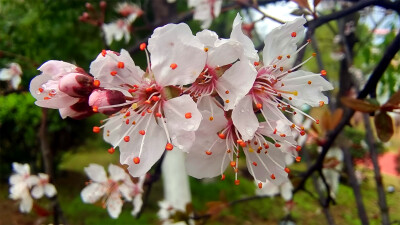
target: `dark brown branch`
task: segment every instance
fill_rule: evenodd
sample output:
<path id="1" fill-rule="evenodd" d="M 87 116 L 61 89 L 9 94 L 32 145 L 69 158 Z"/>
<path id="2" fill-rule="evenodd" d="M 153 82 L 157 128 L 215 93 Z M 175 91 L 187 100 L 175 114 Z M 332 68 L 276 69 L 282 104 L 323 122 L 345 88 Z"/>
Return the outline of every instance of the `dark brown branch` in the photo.
<path id="1" fill-rule="evenodd" d="M 378 156 L 376 147 L 375 143 L 375 139 L 373 133 L 368 114 L 364 114 L 363 116 L 365 128 L 366 130 L 366 140 L 367 144 L 369 147 L 369 151 L 372 162 L 374 169 L 374 176 L 377 188 L 378 199 L 378 203 L 381 213 L 381 215 L 382 225 L 389 225 L 390 223 L 389 210 L 387 204 L 385 192 L 383 185 L 382 178 L 378 161 Z"/>

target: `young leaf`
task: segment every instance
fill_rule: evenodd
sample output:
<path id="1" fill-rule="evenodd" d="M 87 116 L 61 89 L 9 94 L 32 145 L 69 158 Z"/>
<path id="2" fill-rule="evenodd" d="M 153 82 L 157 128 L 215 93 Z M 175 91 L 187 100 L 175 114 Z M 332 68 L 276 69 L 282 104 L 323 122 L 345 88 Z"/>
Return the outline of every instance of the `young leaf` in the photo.
<path id="1" fill-rule="evenodd" d="M 338 125 L 342 118 L 343 114 L 343 109 L 341 108 L 339 108 L 335 110 L 330 121 L 330 126 L 329 130 L 331 130 L 335 129 L 337 125 Z"/>
<path id="2" fill-rule="evenodd" d="M 376 114 L 374 120 L 377 134 L 378 138 L 382 141 L 385 142 L 389 141 L 392 136 L 394 132 L 393 124 L 392 119 L 387 113 L 383 111 L 384 112 L 380 111 L 377 115 Z"/>
<path id="3" fill-rule="evenodd" d="M 392 111 L 392 110 L 400 107 L 399 105 L 400 103 L 400 91 L 397 91 L 396 93 L 392 95 L 388 101 L 382 106 L 382 110 L 385 111 Z"/>
<path id="4" fill-rule="evenodd" d="M 351 98 L 349 97 L 342 97 L 341 100 L 342 103 L 346 106 L 354 110 L 363 112 L 370 113 L 380 109 L 380 106 L 372 104 L 369 102 L 365 100 Z"/>

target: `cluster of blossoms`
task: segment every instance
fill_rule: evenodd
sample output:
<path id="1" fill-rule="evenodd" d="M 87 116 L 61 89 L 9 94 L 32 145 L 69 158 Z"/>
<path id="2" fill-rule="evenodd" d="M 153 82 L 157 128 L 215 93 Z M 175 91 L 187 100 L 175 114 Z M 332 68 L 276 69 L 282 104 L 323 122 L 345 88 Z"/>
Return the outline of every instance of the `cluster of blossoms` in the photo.
<path id="1" fill-rule="evenodd" d="M 127 51 L 116 52 L 104 49 L 90 65 L 90 76 L 82 69 L 68 63 L 57 61 L 48 61 L 39 68 L 43 73 L 33 79 L 30 86 L 31 93 L 37 100 L 36 104 L 43 107 L 60 109 L 61 117 L 83 118 L 95 112 L 109 115 L 102 125 L 92 129 L 97 133 L 103 130 L 104 139 L 113 146 L 108 150 L 112 154 L 118 146 L 120 153 L 120 164 L 127 164 L 129 173 L 134 177 L 140 177 L 146 173 L 165 151 L 177 150 L 186 152 L 186 164 L 188 175 L 198 178 L 221 176 L 224 180 L 224 172 L 229 166 L 235 174 L 235 184 L 239 184 L 238 174 L 240 158 L 244 153 L 248 170 L 260 187 L 267 180 L 278 185 L 286 181 L 290 170 L 286 166 L 284 157 L 288 154 L 297 161 L 301 161 L 297 153 L 301 148 L 294 139 L 294 135 L 305 135 L 304 127 L 289 120 L 287 116 L 303 115 L 318 123 L 318 121 L 303 112 L 300 108 L 305 104 L 315 107 L 324 105 L 329 101 L 322 92 L 333 88 L 331 84 L 323 78 L 325 71 L 317 74 L 297 69 L 311 58 L 298 65 L 293 65 L 297 53 L 308 44 L 298 47 L 297 43 L 303 38 L 305 18 L 299 18 L 273 30 L 264 40 L 263 60 L 259 62 L 259 57 L 253 43 L 242 31 L 242 20 L 239 14 L 234 21 L 230 39 L 221 39 L 214 31 L 204 30 L 194 35 L 187 24 L 169 24 L 156 29 L 148 41 L 148 46 L 144 43 L 139 47 L 147 54 L 148 66 L 145 71 L 137 67 Z"/>
<path id="2" fill-rule="evenodd" d="M 32 197 L 36 199 L 42 198 L 45 194 L 48 198 L 55 196 L 57 192 L 54 185 L 49 182 L 49 178 L 47 174 L 39 173 L 38 176 L 30 174 L 30 168 L 28 164 L 20 164 L 15 162 L 12 164 L 14 173 L 10 176 L 9 181 L 11 185 L 10 190 L 9 189 L 11 199 L 20 201 L 19 210 L 26 213 L 31 211 L 33 203 Z"/>
<path id="3" fill-rule="evenodd" d="M 133 206 L 132 215 L 136 215 L 140 210 L 143 203 L 142 201 L 143 185 L 145 179 L 144 175 L 139 178 L 137 183 L 133 183 L 130 176 L 126 173 L 124 169 L 115 165 L 110 164 L 108 168 L 109 174 L 108 178 L 103 167 L 97 164 L 91 164 L 84 170 L 91 180 L 88 185 L 82 190 L 81 195 L 83 202 L 88 203 L 94 203 L 101 201 L 102 206 L 107 209 L 109 215 L 113 218 L 119 218 L 123 204 L 122 196 L 127 201 L 133 201 Z"/>

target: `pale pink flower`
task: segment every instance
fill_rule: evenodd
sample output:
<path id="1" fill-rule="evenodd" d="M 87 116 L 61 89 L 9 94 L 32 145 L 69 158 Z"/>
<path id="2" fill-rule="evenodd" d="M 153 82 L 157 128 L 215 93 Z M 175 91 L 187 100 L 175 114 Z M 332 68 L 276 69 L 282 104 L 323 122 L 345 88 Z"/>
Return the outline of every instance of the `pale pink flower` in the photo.
<path id="1" fill-rule="evenodd" d="M 118 3 L 115 10 L 119 13 L 126 18 L 116 20 L 116 21 L 107 24 L 103 24 L 102 27 L 107 45 L 110 45 L 114 40 L 119 41 L 124 38 L 126 44 L 129 42 L 131 37 L 131 24 L 139 17 L 143 14 L 143 12 L 140 7 L 135 4 L 125 2 L 121 3 Z"/>
<path id="2" fill-rule="evenodd" d="M 253 103 L 267 121 L 269 127 L 276 129 L 270 125 L 270 121 L 275 121 L 280 120 L 301 134 L 305 134 L 304 128 L 300 125 L 297 125 L 287 119 L 283 112 L 289 113 L 295 115 L 298 113 L 307 116 L 318 124 L 318 121 L 303 112 L 298 108 L 306 104 L 313 107 L 317 106 L 321 106 L 327 103 L 329 99 L 321 92 L 333 89 L 332 85 L 320 75 L 326 75 L 325 70 L 318 74 L 301 70 L 297 70 L 299 67 L 312 58 L 311 57 L 301 64 L 296 66 L 292 66 L 295 56 L 305 45 L 298 49 L 296 44 L 303 35 L 305 18 L 299 18 L 279 27 L 270 32 L 264 40 L 265 46 L 263 52 L 263 65 L 259 65 L 259 62 L 255 62 L 258 71 L 257 76 L 252 88 L 248 94 L 251 98 Z M 246 127 L 237 126 L 239 131 L 243 133 L 245 129 L 257 130 L 257 124 L 255 123 Z M 242 116 L 234 120 L 235 125 L 248 116 L 245 112 Z M 253 110 L 248 113 L 254 114 Z M 278 129 L 278 133 L 282 132 Z"/>
<path id="3" fill-rule="evenodd" d="M 138 68 L 125 50 L 121 50 L 121 54 L 110 51 L 103 51 L 91 65 L 91 72 L 100 82 L 100 88 L 118 90 L 124 93 L 127 101 L 121 104 L 95 107 L 99 110 L 119 106 L 123 106 L 122 110 L 108 119 L 105 125 L 99 128 L 104 128 L 104 139 L 116 148 L 118 146 L 121 152 L 120 159 L 121 164 L 129 164 L 128 169 L 131 175 L 137 177 L 146 173 L 161 156 L 165 149 L 170 150 L 175 146 L 183 150 L 188 149 L 191 145 L 195 138 L 194 132 L 200 124 L 201 116 L 196 104 L 189 95 L 180 95 L 181 91 L 180 86 L 192 83 L 204 68 L 206 57 L 202 44 L 192 35 L 190 28 L 185 24 L 169 24 L 155 30 L 149 41 L 148 49 L 150 53 L 150 66 L 145 73 Z M 193 61 L 193 56 L 197 57 Z"/>
<path id="4" fill-rule="evenodd" d="M 259 183 L 257 184 L 258 188 L 256 190 L 256 195 L 261 196 L 268 196 L 273 197 L 277 195 L 279 195 L 286 201 L 288 201 L 292 199 L 293 193 L 293 186 L 290 180 L 288 178 L 286 181 L 279 185 L 275 185 L 275 184 L 267 180 L 266 182 Z"/>
<path id="5" fill-rule="evenodd" d="M 42 73 L 34 78 L 32 80 L 30 84 L 30 91 L 32 95 L 37 100 L 35 104 L 41 107 L 59 109 L 62 118 L 70 117 L 75 118 L 82 118 L 92 114 L 92 110 L 87 103 L 87 97 L 95 87 L 93 85 L 93 78 L 87 74 L 86 74 L 84 70 L 69 63 L 61 61 L 50 60 L 43 64 L 39 69 Z"/>
<path id="6" fill-rule="evenodd" d="M 18 87 L 21 81 L 22 70 L 19 64 L 17 63 L 11 63 L 9 66 L 9 68 L 4 68 L 0 70 L 0 80 L 3 81 L 10 81 L 13 89 L 18 89 Z"/>
<path id="7" fill-rule="evenodd" d="M 231 39 L 219 39 L 217 33 L 207 30 L 203 30 L 195 35 L 204 46 L 204 49 L 207 54 L 207 59 L 203 70 L 193 84 L 186 91 L 196 98 L 199 98 L 217 93 L 221 97 L 224 102 L 224 106 L 225 110 L 233 109 L 240 99 L 246 95 L 254 82 L 257 73 L 254 67 L 246 58 L 239 60 L 243 54 L 243 48 L 239 42 Z"/>
<path id="8" fill-rule="evenodd" d="M 219 16 L 220 12 L 221 12 L 222 0 L 189 0 L 188 2 L 188 6 L 194 8 L 194 13 L 193 18 L 194 20 L 198 20 L 202 22 L 201 28 L 205 29 L 209 27 L 214 19 Z"/>
<path id="9" fill-rule="evenodd" d="M 9 190 L 10 192 L 10 198 L 14 200 L 20 200 L 19 209 L 20 211 L 26 213 L 30 212 L 32 208 L 33 200 L 30 193 L 30 188 L 37 183 L 37 179 L 30 174 L 30 168 L 28 164 L 21 164 L 14 162 L 13 167 L 14 174 L 10 175 L 9 182 L 11 186 Z"/>
<path id="10" fill-rule="evenodd" d="M 224 171 L 230 165 L 235 172 L 235 183 L 240 184 L 237 176 L 240 152 L 243 151 L 246 156 L 246 161 L 249 172 L 252 174 L 256 182 L 265 182 L 267 179 L 276 184 L 284 182 L 287 178 L 287 174 L 289 170 L 285 167 L 285 154 L 292 152 L 296 143 L 288 130 L 285 139 L 269 127 L 262 123 L 257 130 L 249 130 L 242 134 L 232 121 L 236 114 L 252 110 L 251 99 L 247 98 L 246 103 L 238 107 L 234 108 L 232 112 L 224 112 L 219 104 L 215 100 L 210 97 L 205 97 L 198 103 L 198 107 L 204 118 L 196 132 L 196 139 L 187 156 L 186 163 L 188 174 L 197 178 L 213 177 L 219 175 L 224 179 Z M 242 124 L 258 123 L 258 119 L 247 112 L 249 116 Z"/>
<path id="11" fill-rule="evenodd" d="M 37 177 L 34 177 L 35 181 L 35 185 L 32 189 L 31 193 L 34 198 L 37 199 L 41 198 L 44 194 L 45 195 L 50 198 L 51 197 L 55 196 L 57 193 L 55 186 L 53 184 L 49 183 L 49 177 L 47 174 L 39 173 Z"/>
<path id="12" fill-rule="evenodd" d="M 83 202 L 88 203 L 94 203 L 100 200 L 104 208 L 107 208 L 109 215 L 113 218 L 117 218 L 121 212 L 122 207 L 123 203 L 122 197 L 127 201 L 132 201 L 132 197 L 140 194 L 141 198 L 141 187 L 138 189 L 136 189 L 135 185 L 131 180 L 128 174 L 121 168 L 115 165 L 111 164 L 109 165 L 108 170 L 110 175 L 111 176 L 107 177 L 106 172 L 103 167 L 97 164 L 90 164 L 89 167 L 85 167 L 85 171 L 91 180 L 91 183 L 82 190 L 81 195 Z"/>

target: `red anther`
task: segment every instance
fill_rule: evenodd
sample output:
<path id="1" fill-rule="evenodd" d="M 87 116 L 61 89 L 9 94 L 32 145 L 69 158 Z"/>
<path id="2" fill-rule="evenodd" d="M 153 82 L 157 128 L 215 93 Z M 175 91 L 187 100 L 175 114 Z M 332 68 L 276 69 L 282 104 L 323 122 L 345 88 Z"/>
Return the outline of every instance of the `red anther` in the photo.
<path id="1" fill-rule="evenodd" d="M 93 86 L 98 87 L 100 86 L 100 81 L 98 80 L 94 80 L 93 82 Z"/>
<path id="2" fill-rule="evenodd" d="M 226 90 L 225 93 L 228 94 L 230 93 L 229 90 Z"/>
<path id="3" fill-rule="evenodd" d="M 111 154 L 113 154 L 115 151 L 116 150 L 112 147 L 108 149 L 108 153 Z"/>
<path id="4" fill-rule="evenodd" d="M 143 111 L 141 114 L 141 116 L 145 116 L 146 114 L 147 113 Z"/>
<path id="5" fill-rule="evenodd" d="M 272 173 L 270 177 L 272 177 L 270 178 L 274 180 L 275 179 L 276 179 L 275 175 L 273 174 Z"/>
<path id="6" fill-rule="evenodd" d="M 156 113 L 155 116 L 161 118 L 162 116 L 162 114 L 160 113 Z"/>
<path id="7" fill-rule="evenodd" d="M 208 155 L 211 155 L 213 153 L 210 151 L 206 151 L 204 152 Z"/>
<path id="8" fill-rule="evenodd" d="M 174 70 L 175 69 L 176 69 L 178 65 L 176 63 L 172 63 L 171 65 L 170 63 L 170 68 Z"/>
<path id="9" fill-rule="evenodd" d="M 267 154 L 269 152 L 267 150 L 263 153 Z"/>
<path id="10" fill-rule="evenodd" d="M 134 159 L 133 157 L 133 161 L 135 164 L 139 164 L 140 162 L 140 158 L 139 157 L 135 157 Z"/>
<path id="11" fill-rule="evenodd" d="M 153 90 L 153 88 L 151 87 L 149 87 L 144 90 L 147 92 L 152 92 Z"/>
<path id="12" fill-rule="evenodd" d="M 235 167 L 236 166 L 236 162 L 235 161 L 231 161 L 230 164 L 231 167 Z"/>
<path id="13" fill-rule="evenodd" d="M 315 52 L 311 54 L 313 55 L 311 56 L 316 57 L 317 53 L 316 54 Z"/>
<path id="14" fill-rule="evenodd" d="M 146 49 L 147 45 L 146 43 L 141 43 L 139 47 L 141 49 L 139 50 L 143 50 L 142 51 Z"/>
<path id="15" fill-rule="evenodd" d="M 228 99 L 224 101 L 226 102 L 224 103 L 229 103 L 231 101 Z"/>
<path id="16" fill-rule="evenodd" d="M 325 104 L 323 101 L 320 101 L 319 104 L 320 108 L 321 107 Z"/>
<path id="17" fill-rule="evenodd" d="M 225 174 L 222 174 L 221 176 L 221 180 L 225 180 Z"/>
<path id="18" fill-rule="evenodd" d="M 275 127 L 273 134 L 276 134 L 277 133 L 277 129 Z"/>
<path id="19" fill-rule="evenodd" d="M 130 123 L 129 119 L 126 119 L 125 123 L 128 125 Z"/>
<path id="20" fill-rule="evenodd" d="M 151 104 L 151 101 L 150 100 L 146 100 L 145 103 L 146 104 Z"/>
<path id="21" fill-rule="evenodd" d="M 93 106 L 92 108 L 93 112 L 98 112 L 98 106 Z"/>
<path id="22" fill-rule="evenodd" d="M 239 144 L 243 142 L 243 140 L 239 139 L 235 142 L 237 142 Z"/>
<path id="23" fill-rule="evenodd" d="M 262 182 L 259 182 L 258 184 L 258 188 L 261 189 L 263 185 L 262 186 Z"/>
<path id="24" fill-rule="evenodd" d="M 244 142 L 242 142 L 238 144 L 242 147 L 246 147 L 248 145 Z"/>
<path id="25" fill-rule="evenodd" d="M 285 56 L 289 59 L 291 56 L 289 55 Z"/>
<path id="26" fill-rule="evenodd" d="M 301 151 L 302 147 L 301 149 L 301 146 L 297 145 L 296 148 L 297 153 L 298 152 Z"/>
<path id="27" fill-rule="evenodd" d="M 192 114 L 190 112 L 186 112 L 188 113 L 185 113 L 185 118 L 188 119 L 192 118 Z"/>
<path id="28" fill-rule="evenodd" d="M 173 145 L 171 143 L 167 143 L 165 149 L 169 151 L 171 151 L 173 149 Z"/>
<path id="29" fill-rule="evenodd" d="M 124 68 L 124 62 L 118 62 L 117 67 L 121 69 Z"/>
<path id="30" fill-rule="evenodd" d="M 140 129 L 139 134 L 144 135 L 145 135 L 145 130 L 141 130 Z"/>
<path id="31" fill-rule="evenodd" d="M 235 181 L 235 185 L 239 185 L 240 184 L 240 180 L 235 180 L 234 183 Z"/>
<path id="32" fill-rule="evenodd" d="M 111 70 L 110 75 L 114 76 L 117 75 L 117 71 L 112 71 Z"/>
<path id="33" fill-rule="evenodd" d="M 231 153 L 231 150 L 229 149 L 228 148 L 227 153 Z"/>
<path id="34" fill-rule="evenodd" d="M 292 37 L 296 37 L 297 35 L 297 33 L 296 32 L 292 32 L 291 35 Z"/>
<path id="35" fill-rule="evenodd" d="M 301 161 L 301 157 L 299 156 L 295 158 L 296 162 L 300 162 Z"/>
<path id="36" fill-rule="evenodd" d="M 130 115 L 130 111 L 128 111 L 127 113 L 126 111 L 125 117 L 131 116 Z"/>
<path id="37" fill-rule="evenodd" d="M 152 111 L 149 107 L 146 111 L 148 112 L 146 113 L 152 113 Z"/>
<path id="38" fill-rule="evenodd" d="M 257 66 L 261 63 L 258 62 L 254 62 L 254 65 Z"/>
<path id="39" fill-rule="evenodd" d="M 301 132 L 300 130 L 300 135 L 303 136 L 307 133 L 306 132 L 302 130 Z"/>
<path id="40" fill-rule="evenodd" d="M 105 57 L 107 53 L 106 50 L 103 49 L 101 52 L 102 56 Z"/>
<path id="41" fill-rule="evenodd" d="M 218 135 L 220 139 L 226 139 L 226 135 L 223 133 L 219 133 Z"/>
<path id="42" fill-rule="evenodd" d="M 286 137 L 286 135 L 282 133 L 282 134 L 279 135 L 282 137 Z"/>
<path id="43" fill-rule="evenodd" d="M 310 81 L 308 81 L 308 84 L 311 85 L 313 83 Z"/>
<path id="44" fill-rule="evenodd" d="M 100 131 L 100 127 L 96 126 L 93 127 L 93 132 L 95 133 L 99 133 Z"/>
<path id="45" fill-rule="evenodd" d="M 38 88 L 39 93 L 41 93 L 45 90 L 43 88 Z"/>
<path id="46" fill-rule="evenodd" d="M 311 43 L 311 39 L 308 39 L 307 42 L 310 43 Z"/>
<path id="47" fill-rule="evenodd" d="M 282 73 L 283 71 L 283 67 L 280 67 L 279 69 Z"/>
<path id="48" fill-rule="evenodd" d="M 256 106 L 259 110 L 260 109 L 262 108 L 262 104 L 261 103 L 257 103 Z"/>
<path id="49" fill-rule="evenodd" d="M 275 147 L 281 147 L 281 145 L 279 143 L 275 143 Z"/>
<path id="50" fill-rule="evenodd" d="M 136 92 L 138 90 L 136 89 L 129 89 L 128 92 L 131 93 Z"/>
<path id="51" fill-rule="evenodd" d="M 130 141 L 130 137 L 129 136 L 125 136 L 124 139 L 125 142 L 129 142 Z"/>
<path id="52" fill-rule="evenodd" d="M 269 145 L 265 143 L 264 144 L 264 148 L 267 149 L 269 148 Z"/>
<path id="53" fill-rule="evenodd" d="M 282 59 L 282 56 L 278 56 L 277 59 L 280 60 Z"/>
<path id="54" fill-rule="evenodd" d="M 286 167 L 285 169 L 284 169 L 286 173 L 290 173 L 290 169 Z"/>
<path id="55" fill-rule="evenodd" d="M 204 50 L 206 52 L 208 52 L 209 49 L 205 47 Z"/>
<path id="56" fill-rule="evenodd" d="M 317 118 L 316 123 L 317 124 L 321 123 L 320 122 Z"/>
<path id="57" fill-rule="evenodd" d="M 251 163 L 255 166 L 257 166 L 257 162 L 255 162 Z"/>
<path id="58" fill-rule="evenodd" d="M 322 71 L 320 72 L 322 76 L 326 76 L 327 74 L 328 73 L 324 70 L 320 70 Z"/>
<path id="59" fill-rule="evenodd" d="M 135 84 L 135 85 L 132 86 L 137 89 L 138 87 L 139 89 L 139 86 Z"/>
<path id="60" fill-rule="evenodd" d="M 213 121 L 214 118 L 211 116 L 209 118 L 210 121 Z"/>
<path id="61" fill-rule="evenodd" d="M 160 98 L 157 96 L 152 96 L 151 100 L 155 102 L 157 102 Z"/>

